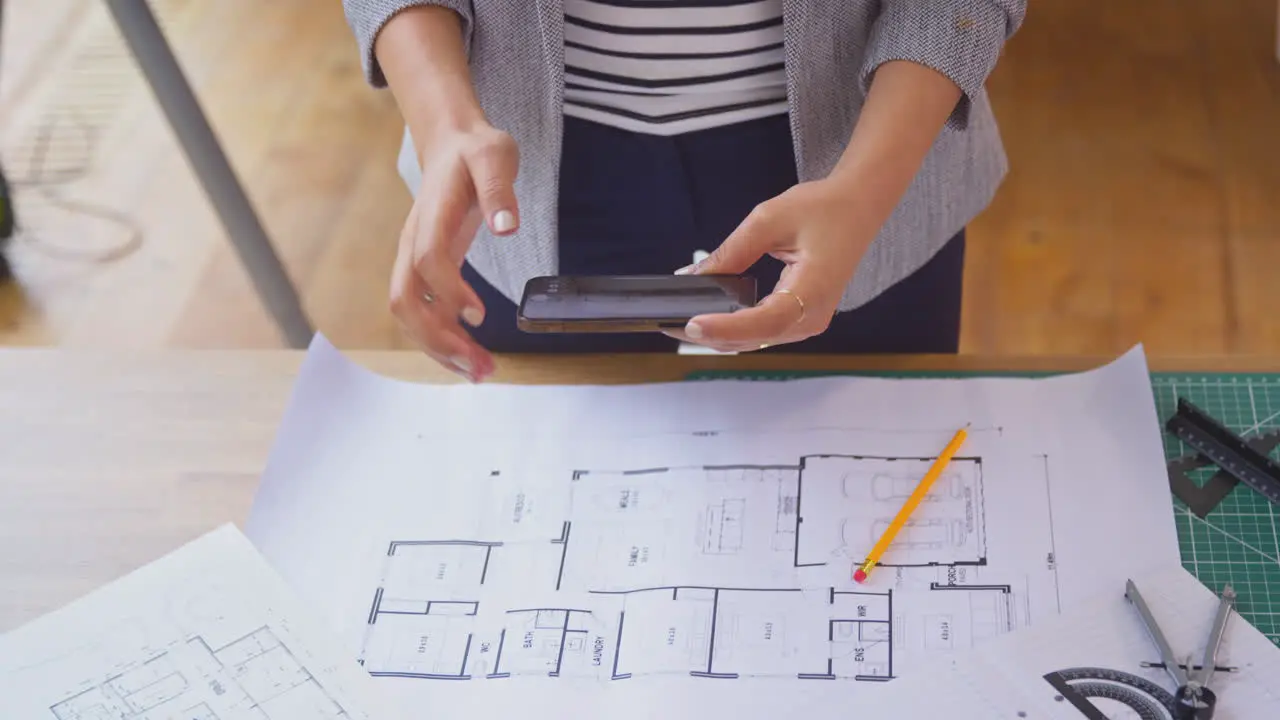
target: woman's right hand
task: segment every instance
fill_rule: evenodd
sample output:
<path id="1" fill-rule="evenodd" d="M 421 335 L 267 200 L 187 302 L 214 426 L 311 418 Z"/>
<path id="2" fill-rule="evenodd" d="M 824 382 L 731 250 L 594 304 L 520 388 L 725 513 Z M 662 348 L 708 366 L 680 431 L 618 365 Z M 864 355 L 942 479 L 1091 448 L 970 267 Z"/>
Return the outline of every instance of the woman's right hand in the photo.
<path id="1" fill-rule="evenodd" d="M 518 227 L 519 217 L 514 187 L 518 166 L 518 148 L 510 135 L 483 122 L 437 134 L 421 146 L 422 181 L 400 236 L 390 284 L 390 309 L 407 335 L 427 354 L 442 365 L 477 383 L 495 371 L 492 356 L 471 337 L 463 325 L 477 326 L 484 321 L 486 308 L 459 271 L 482 221 L 496 235 L 508 235 Z"/>
<path id="2" fill-rule="evenodd" d="M 395 14 L 378 34 L 375 49 L 378 63 L 407 123 L 422 170 L 422 181 L 400 236 L 390 284 L 390 309 L 408 336 L 432 359 L 475 382 L 493 373 L 493 358 L 468 333 L 463 325 L 479 326 L 487 311 L 473 289 L 462 279 L 460 267 L 482 221 L 497 235 L 511 234 L 520 222 L 514 191 L 519 152 L 512 137 L 488 124 L 471 84 L 460 15 L 446 6 L 416 4 Z"/>

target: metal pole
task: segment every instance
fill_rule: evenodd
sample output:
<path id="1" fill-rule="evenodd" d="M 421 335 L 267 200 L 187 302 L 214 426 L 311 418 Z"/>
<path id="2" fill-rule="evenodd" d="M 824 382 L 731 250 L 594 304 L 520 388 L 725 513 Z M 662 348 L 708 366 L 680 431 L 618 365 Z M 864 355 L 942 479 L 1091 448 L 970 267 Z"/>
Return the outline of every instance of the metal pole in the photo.
<path id="1" fill-rule="evenodd" d="M 206 194 L 212 203 L 264 306 L 273 317 L 283 337 L 292 348 L 306 348 L 314 334 L 296 291 L 206 118 L 146 0 L 105 0 L 114 19 L 176 135 Z"/>

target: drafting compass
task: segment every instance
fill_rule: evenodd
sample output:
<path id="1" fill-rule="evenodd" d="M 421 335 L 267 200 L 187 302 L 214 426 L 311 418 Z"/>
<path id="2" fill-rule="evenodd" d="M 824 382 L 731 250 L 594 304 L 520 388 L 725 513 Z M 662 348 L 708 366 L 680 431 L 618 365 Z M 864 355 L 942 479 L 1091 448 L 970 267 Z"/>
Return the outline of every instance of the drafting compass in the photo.
<path id="1" fill-rule="evenodd" d="M 1209 720 L 1213 717 L 1217 696 L 1209 687 L 1210 680 L 1217 669 L 1217 655 L 1228 619 L 1232 611 L 1236 595 L 1230 585 L 1224 589 L 1204 651 L 1202 662 L 1198 668 L 1193 665 L 1189 654 L 1184 666 L 1177 660 L 1166 638 L 1134 583 L 1130 579 L 1126 587 L 1126 597 L 1136 608 L 1145 627 L 1159 652 L 1161 663 L 1150 663 L 1147 667 L 1163 667 L 1173 678 L 1176 688 L 1171 709 L 1175 720 Z"/>

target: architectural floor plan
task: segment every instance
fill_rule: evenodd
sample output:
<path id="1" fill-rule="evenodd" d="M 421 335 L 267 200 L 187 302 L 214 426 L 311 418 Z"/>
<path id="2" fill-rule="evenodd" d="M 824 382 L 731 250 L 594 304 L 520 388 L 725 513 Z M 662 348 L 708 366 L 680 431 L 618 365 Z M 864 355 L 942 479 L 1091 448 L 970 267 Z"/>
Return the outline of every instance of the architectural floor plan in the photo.
<path id="1" fill-rule="evenodd" d="M 1057 576 L 1050 568 L 1034 578 L 989 568 L 982 460 L 973 456 L 954 460 L 880 566 L 886 581 L 860 586 L 849 577 L 931 464 L 932 459 L 819 455 L 802 457 L 793 465 L 660 467 L 618 471 L 576 471 L 570 475 L 566 515 L 556 533 L 539 538 L 406 538 L 386 544 L 379 584 L 371 589 L 360 661 L 373 676 L 441 680 L 501 679 L 522 675 L 620 681 L 642 676 L 677 675 L 709 679 L 756 677 L 880 682 L 892 679 L 915 657 L 967 647 L 1010 631 L 1028 620 L 1026 597 L 1033 583 L 1051 593 Z M 1052 537 L 1044 535 L 1043 555 L 1052 557 Z M 500 472 L 489 479 L 501 488 Z"/>
<path id="2" fill-rule="evenodd" d="M 369 681 L 351 658 L 325 652 L 336 647 L 301 618 L 288 592 L 243 536 L 228 525 L 62 609 L 4 637 L 0 645 L 0 717 L 28 720 L 371 720 L 357 688 Z"/>
<path id="3" fill-rule="evenodd" d="M 1098 371 L 1047 378 L 838 377 L 600 385 L 423 385 L 374 374 L 320 338 L 308 353 L 245 531 L 276 569 L 334 625 L 344 648 L 384 697 L 409 711 L 439 717 L 558 718 L 570 714 L 621 720 L 796 717 L 895 716 L 883 711 L 904 681 L 1037 626 L 1159 561 L 1179 562 L 1163 449 L 1147 367 L 1139 349 Z M 852 574 L 959 427 L 969 428 L 964 445 L 864 584 Z"/>
<path id="4" fill-rule="evenodd" d="M 56 720 L 274 720 L 284 718 L 346 719 L 350 716 L 270 629 L 265 626 L 220 648 L 211 648 L 199 634 L 136 663 L 123 666 L 103 680 L 52 705 L 50 709 Z"/>

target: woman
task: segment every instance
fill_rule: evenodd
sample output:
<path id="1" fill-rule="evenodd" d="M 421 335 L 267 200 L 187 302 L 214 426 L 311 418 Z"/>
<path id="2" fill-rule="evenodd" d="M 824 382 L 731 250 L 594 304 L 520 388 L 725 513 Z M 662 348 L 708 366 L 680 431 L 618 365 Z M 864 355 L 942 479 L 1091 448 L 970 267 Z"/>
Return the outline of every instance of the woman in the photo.
<path id="1" fill-rule="evenodd" d="M 684 0 L 661 3 L 621 0 L 343 0 L 371 85 L 391 90 L 407 123 L 400 169 L 415 197 L 401 236 L 391 283 L 391 309 L 409 336 L 436 361 L 477 382 L 493 372 L 492 352 L 669 351 L 679 339 L 719 350 L 757 350 L 776 345 L 795 352 L 956 352 L 958 342 L 965 225 L 986 206 L 1006 173 L 1006 159 L 983 85 L 1005 44 L 1024 19 L 1026 0 Z M 531 335 L 515 330 L 515 306 L 529 277 L 554 274 L 635 274 L 670 272 L 753 273 L 767 295 L 750 310 L 695 318 L 681 331 L 663 335 Z M 710 256 L 689 267 L 698 250 Z"/>

